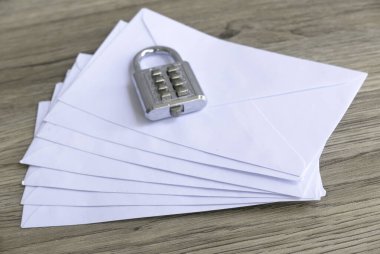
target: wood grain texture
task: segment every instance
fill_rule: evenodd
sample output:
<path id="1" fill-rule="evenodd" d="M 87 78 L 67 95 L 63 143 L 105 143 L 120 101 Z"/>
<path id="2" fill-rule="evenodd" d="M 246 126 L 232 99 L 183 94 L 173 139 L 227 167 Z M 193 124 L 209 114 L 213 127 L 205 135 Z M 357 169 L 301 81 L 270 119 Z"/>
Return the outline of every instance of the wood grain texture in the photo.
<path id="1" fill-rule="evenodd" d="M 380 0 L 352 1 L 313 1 L 309 0 L 293 1 L 268 0 L 250 1 L 201 1 L 165 1 L 161 0 L 127 1 L 104 1 L 94 0 L 82 1 L 0 0 L 0 253 L 359 253 L 380 253 L 380 64 Z M 319 202 L 274 204 L 254 207 L 196 214 L 161 217 L 79 226 L 20 230 L 21 208 L 19 204 L 23 189 L 20 184 L 27 167 L 17 164 L 32 139 L 37 101 L 49 99 L 55 83 L 61 81 L 78 52 L 93 52 L 119 19 L 129 20 L 142 7 L 147 7 L 214 36 L 243 44 L 294 56 L 338 65 L 368 72 L 369 76 L 344 118 L 328 142 L 321 159 L 321 172 L 328 196 Z"/>

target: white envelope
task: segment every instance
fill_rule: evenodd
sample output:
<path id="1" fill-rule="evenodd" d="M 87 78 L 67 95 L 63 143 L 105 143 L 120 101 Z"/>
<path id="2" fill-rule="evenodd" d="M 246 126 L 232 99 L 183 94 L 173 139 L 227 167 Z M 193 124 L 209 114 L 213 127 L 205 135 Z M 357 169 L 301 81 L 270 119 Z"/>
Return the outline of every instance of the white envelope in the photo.
<path id="1" fill-rule="evenodd" d="M 299 176 L 289 174 L 266 168 L 260 167 L 230 159 L 182 146 L 136 132 L 111 123 L 102 119 L 86 113 L 61 102 L 57 102 L 56 98 L 68 89 L 83 69 L 95 59 L 109 43 L 125 23 L 119 22 L 110 35 L 96 52 L 95 56 L 91 59 L 91 55 L 83 54 L 79 54 L 74 65 L 67 75 L 63 84 L 59 84 L 59 92 L 55 93 L 52 105 L 56 108 L 53 114 L 46 118 L 46 121 L 65 128 L 71 130 L 87 135 L 141 150 L 189 161 L 226 168 L 261 174 L 291 180 L 299 180 Z M 44 127 L 38 132 L 38 136 L 49 140 L 49 137 L 44 136 Z M 148 152 L 138 157 L 142 162 L 146 160 L 145 158 L 150 156 Z M 72 137 L 65 137 L 62 142 L 69 141 Z M 56 135 L 61 137 L 61 133 L 49 134 Z M 50 132 L 54 131 L 54 128 L 49 128 Z M 65 86 L 61 89 L 61 85 Z M 267 128 L 272 128 L 268 125 Z"/>
<path id="2" fill-rule="evenodd" d="M 289 181 L 263 176 L 248 173 L 215 168 L 213 171 L 201 171 L 198 167 L 190 168 L 182 167 L 181 163 L 173 164 L 167 164 L 166 170 L 160 170 L 156 168 L 142 166 L 125 161 L 124 147 L 116 144 L 102 142 L 99 140 L 79 136 L 81 137 L 73 140 L 78 142 L 75 147 L 82 146 L 83 150 L 93 147 L 102 147 L 103 151 L 102 155 L 93 154 L 90 150 L 82 151 L 37 138 L 34 139 L 24 158 L 20 161 L 25 164 L 89 175 L 131 180 L 136 181 L 151 182 L 165 184 L 175 184 L 193 187 L 243 191 L 249 191 L 260 192 L 258 191 L 270 192 L 299 197 L 307 197 L 305 191 L 310 182 L 315 185 L 320 182 L 319 170 L 318 163 L 314 164 L 308 172 L 303 181 L 297 182 Z"/>
<path id="3" fill-rule="evenodd" d="M 98 207 L 90 207 L 46 206 L 41 206 L 25 205 L 23 208 L 23 213 L 21 225 L 22 228 L 44 227 L 57 226 L 73 225 L 95 223 L 120 220 L 132 219 L 146 217 L 160 216 L 178 214 L 191 213 L 224 209 L 235 208 L 235 205 L 191 206 L 158 206 L 154 209 L 150 206 L 120 206 Z M 245 204 L 238 207 L 246 206 Z"/>
<path id="4" fill-rule="evenodd" d="M 285 195 L 301 196 L 304 190 L 311 180 L 304 182 L 302 187 L 296 185 L 291 182 L 287 182 L 276 180 L 274 182 L 269 178 L 258 177 L 252 176 L 246 177 L 247 174 L 239 175 L 227 170 L 215 168 L 212 172 L 210 167 L 192 169 L 192 164 L 189 165 L 188 170 L 193 177 L 188 177 L 183 174 L 187 172 L 181 166 L 179 171 L 174 165 L 182 165 L 187 162 L 179 161 L 175 164 L 166 158 L 159 157 L 149 165 L 152 167 L 159 161 L 170 164 L 172 172 L 179 173 L 174 175 L 164 171 L 157 171 L 150 168 L 146 169 L 140 166 L 132 164 L 124 165 L 117 161 L 110 161 L 104 158 L 63 147 L 53 143 L 44 141 L 37 138 L 33 142 L 26 154 L 22 162 L 32 165 L 51 168 L 84 174 L 101 176 L 124 179 L 134 181 L 143 181 L 148 184 L 154 181 L 161 184 L 174 185 L 181 185 L 187 187 L 196 187 L 206 189 L 220 189 L 226 191 L 244 191 L 252 193 L 267 193 L 264 191 L 250 187 L 258 182 L 258 187 L 262 187 L 279 192 L 288 185 L 292 185 L 290 189 L 285 191 Z M 64 131 L 54 136 L 62 140 L 68 140 L 72 141 L 83 150 L 93 152 L 87 147 L 82 146 L 87 145 L 91 148 L 102 148 L 103 151 L 108 151 L 104 155 L 123 161 L 126 154 L 132 155 L 126 147 L 118 147 L 111 143 L 102 144 L 101 140 L 94 140 L 89 138 L 81 139 L 81 135 L 77 133 L 72 137 L 64 134 L 70 130 L 59 129 Z M 217 180 L 221 180 L 221 182 L 208 181 L 199 177 L 197 172 L 204 172 L 212 178 L 214 174 Z M 313 182 L 324 194 L 317 167 L 312 175 L 318 174 L 318 182 Z M 59 180 L 59 184 L 63 185 L 62 179 L 48 179 L 46 174 L 44 178 L 40 176 L 39 182 L 45 181 L 51 183 L 52 180 Z M 234 183 L 239 185 L 231 185 L 223 183 L 223 179 L 232 178 Z M 32 170 L 26 177 L 24 182 L 28 182 L 28 178 L 36 175 L 36 170 Z M 304 198 L 319 198 L 321 194 L 319 191 Z M 40 113 L 46 110 L 48 102 L 40 103 L 41 107 Z M 83 62 L 79 56 L 75 66 Z M 58 93 L 54 91 L 53 101 Z M 248 187 L 237 186 L 245 183 Z M 60 83 L 55 88 L 61 90 Z M 132 150 L 132 154 L 140 151 L 136 150 Z M 132 156 L 132 158 L 138 158 L 141 156 Z M 59 158 L 55 154 L 60 154 Z M 158 155 L 152 155 L 154 158 Z M 234 195 L 241 195 L 238 193 Z M 103 169 L 111 168 L 107 170 Z"/>
<path id="5" fill-rule="evenodd" d="M 89 175 L 136 181 L 150 182 L 164 184 L 174 184 L 202 188 L 211 188 L 242 191 L 259 191 L 253 188 L 240 186 L 232 186 L 229 183 L 212 181 L 195 176 L 189 177 L 188 175 L 180 174 L 175 172 L 160 170 L 154 168 L 142 166 L 125 162 L 121 160 L 125 156 L 120 149 L 115 149 L 111 150 L 113 146 L 109 145 L 104 148 L 113 159 L 82 151 L 37 138 L 35 138 L 32 143 L 21 163 L 41 167 Z M 293 188 L 293 192 L 297 191 L 300 195 L 301 190 Z M 114 155 L 114 151 L 120 152 Z M 97 141 L 93 140 L 96 145 Z"/>
<path id="6" fill-rule="evenodd" d="M 130 156 L 133 160 L 132 163 L 153 167 L 161 168 L 155 165 L 164 165 L 161 169 L 167 169 L 172 172 L 182 173 L 198 177 L 201 172 L 205 178 L 223 182 L 226 178 L 230 180 L 232 184 L 252 187 L 256 187 L 249 190 L 233 187 L 228 187 L 232 190 L 242 190 L 260 192 L 258 189 L 266 191 L 276 191 L 287 195 L 298 196 L 302 196 L 306 198 L 312 198 L 303 195 L 305 189 L 310 180 L 301 182 L 298 185 L 291 182 L 281 181 L 272 181 L 272 179 L 265 177 L 250 176 L 248 177 L 244 174 L 239 175 L 227 170 L 168 158 L 164 158 L 153 154 L 149 155 L 150 160 L 144 155 L 147 154 L 135 149 L 133 150 L 125 148 L 115 152 L 114 149 L 108 148 L 114 144 L 103 145 L 100 141 L 94 143 L 92 139 L 89 143 L 80 134 L 76 133 L 70 135 L 70 130 L 66 130 L 58 128 L 53 128 L 42 128 L 38 135 L 46 139 L 54 141 L 63 144 L 72 146 L 79 149 L 97 154 L 97 151 L 89 150 L 89 147 L 82 147 L 87 144 L 92 149 L 100 148 L 101 151 L 106 151 L 110 152 L 99 154 L 105 156 L 120 160 L 128 159 Z M 74 161 L 66 158 L 72 158 L 67 156 L 61 156 L 66 153 L 56 149 L 64 149 L 52 143 L 46 142 L 36 139 L 22 162 L 34 165 L 64 170 L 69 167 L 69 170 L 76 170 L 77 166 L 67 166 L 67 162 Z M 71 108 L 64 108 L 65 104 L 55 105 L 58 109 L 63 108 L 60 119 L 74 119 L 75 111 Z M 88 60 L 89 56 L 80 55 L 71 73 L 75 73 L 75 68 L 80 69 L 84 67 Z M 105 125 L 104 132 L 112 134 L 122 132 L 123 129 L 115 129 L 115 125 Z M 91 116 L 82 112 L 82 116 L 77 122 L 84 126 L 88 123 L 94 123 L 89 120 Z M 75 172 L 98 175 L 94 170 L 93 166 L 89 165 L 87 169 L 91 169 L 93 172 L 73 171 Z M 112 174 L 104 175 L 105 172 L 110 173 L 102 169 L 98 169 L 104 172 L 99 175 L 109 177 L 126 177 L 118 175 L 118 176 Z M 80 153 L 76 153 L 77 161 L 83 160 L 86 156 L 80 156 Z M 157 175 L 156 171 L 145 181 L 149 181 Z M 212 184 L 208 183 L 208 188 L 221 188 Z M 134 175 L 135 178 L 127 179 L 140 181 L 145 178 L 138 178 Z M 62 155 L 57 159 L 54 155 L 58 153 Z M 190 185 L 196 187 L 204 187 L 204 185 Z M 146 136 L 140 134 L 139 139 Z M 76 151 L 69 151 L 70 155 Z M 320 188 L 323 193 L 323 189 L 320 183 Z M 47 130 L 47 136 L 43 135 Z M 54 159 L 54 163 L 48 161 Z M 152 164 L 145 164 L 150 161 Z M 129 175 L 128 171 L 123 172 Z M 189 169 L 193 172 L 188 173 Z M 293 186 L 288 188 L 289 184 Z M 38 161 L 42 159 L 44 162 Z M 120 155 L 115 157 L 115 154 Z M 108 164 L 103 163 L 104 166 Z M 187 164 L 188 167 L 184 169 Z"/>
<path id="7" fill-rule="evenodd" d="M 307 199 L 288 197 L 284 196 L 270 197 L 252 196 L 254 197 L 242 197 L 204 196 L 156 194 L 136 193 L 110 193 L 72 190 L 53 188 L 25 186 L 25 189 L 21 204 L 26 205 L 40 205 L 63 206 L 169 206 L 177 205 L 180 206 L 184 205 L 188 206 L 199 205 L 228 205 L 233 204 L 237 205 L 246 204 L 255 205 L 263 203 L 298 201 L 309 201 L 314 199 Z"/>
<path id="8" fill-rule="evenodd" d="M 129 144 L 142 144 L 139 149 L 143 149 L 149 145 L 153 146 L 155 152 L 157 152 L 165 150 L 167 155 L 173 153 L 178 157 L 178 153 L 182 154 L 182 158 L 195 158 L 199 161 L 207 163 L 211 161 L 213 165 L 223 165 L 232 168 L 237 165 L 242 166 L 244 171 L 251 171 L 252 165 L 244 164 L 236 161 L 224 159 L 221 157 L 217 157 L 217 161 L 211 159 L 216 156 L 209 154 L 200 152 L 195 150 L 180 146 L 160 140 L 147 137 L 136 132 L 132 132 L 132 135 L 127 134 Z M 63 108 L 63 112 L 58 119 L 58 122 L 66 119 L 69 120 L 68 124 L 63 124 L 66 128 L 78 130 L 75 128 L 87 127 L 91 127 L 83 131 L 83 129 L 79 129 L 79 132 L 89 134 L 93 130 L 99 130 L 99 126 L 102 131 L 100 136 L 110 134 L 106 139 L 117 142 L 120 138 L 112 139 L 115 134 L 120 132 L 120 127 L 106 122 L 106 121 L 101 122 L 102 120 L 80 111 L 73 108 L 64 110 L 64 107 L 70 107 L 62 103 L 58 103 L 57 108 Z M 55 129 L 51 127 L 47 130 L 50 132 L 46 137 L 46 129 L 43 127 L 38 136 L 49 140 L 56 141 L 53 136 L 58 137 L 62 140 L 58 142 L 62 144 L 73 146 L 73 144 L 67 143 L 71 140 L 76 140 L 74 144 L 83 143 L 77 141 L 79 137 L 73 137 L 60 133 L 50 133 L 55 130 Z M 84 68 L 90 57 L 91 56 L 80 54 L 77 59 L 72 71 L 68 75 L 69 82 L 77 76 L 80 69 Z M 293 176 L 285 176 L 279 172 L 269 170 L 265 168 L 261 168 L 261 172 L 264 172 L 268 175 L 291 179 Z M 135 157 L 141 161 L 147 161 L 146 156 L 150 155 L 146 153 L 139 156 Z M 210 173 L 207 165 L 204 169 L 199 169 Z M 110 35 L 112 35 L 117 28 L 123 22 L 120 22 Z M 145 164 L 135 160 L 134 163 L 145 165 Z M 106 41 L 110 40 L 108 37 Z M 95 145 L 93 149 L 97 148 Z M 124 129 L 124 135 L 126 130 Z M 45 156 L 48 158 L 51 156 Z M 196 163 L 194 166 L 198 166 Z M 258 172 L 256 166 L 256 172 Z M 66 80 L 65 83 L 67 85 Z"/>
<path id="9" fill-rule="evenodd" d="M 25 205 L 75 206 L 130 206 L 149 205 L 153 206 L 172 205 L 208 205 L 233 204 L 237 205 L 246 204 L 255 205 L 259 203 L 267 203 L 291 201 L 305 201 L 319 199 L 318 197 L 308 198 L 297 198 L 280 195 L 257 193 L 235 192 L 235 197 L 226 191 L 205 189 L 203 195 L 198 195 L 197 191 L 190 192 L 182 191 L 182 187 L 178 187 L 179 193 L 169 192 L 173 189 L 168 189 L 162 186 L 148 186 L 144 183 L 137 183 L 131 187 L 138 187 L 129 193 L 107 193 L 96 191 L 83 191 L 52 188 L 36 187 L 26 186 L 24 194 L 21 203 Z M 308 193 L 318 193 L 320 190 L 320 185 L 309 185 Z M 138 193 L 142 186 L 149 188 Z M 83 186 L 88 186 L 88 183 L 83 182 Z M 101 181 L 102 184 L 107 184 L 107 181 Z M 73 178 L 76 180 L 82 180 L 80 179 Z M 168 191 L 165 195 L 165 190 Z M 319 197 L 322 195 L 319 192 Z M 58 177 L 56 180 L 60 180 Z"/>
<path id="10" fill-rule="evenodd" d="M 63 189 L 89 191 L 96 192 L 121 193 L 159 194 L 166 195 L 174 194 L 178 195 L 231 197 L 252 197 L 256 196 L 265 197 L 277 197 L 280 195 L 260 192 L 236 191 L 215 189 L 209 188 L 200 188 L 177 185 L 172 185 L 135 181 L 111 178 L 100 177 L 80 174 L 57 170 L 30 166 L 23 182 L 24 186 L 57 188 Z"/>
<path id="11" fill-rule="evenodd" d="M 160 185 L 151 183 L 128 181 L 122 181 L 115 179 L 99 178 L 76 174 L 65 175 L 65 172 L 33 167 L 29 168 L 23 184 L 30 182 L 31 178 L 40 183 L 45 184 L 58 183 L 64 186 L 65 182 L 75 183 L 79 186 L 88 187 L 92 184 L 104 186 L 107 184 L 116 187 L 122 182 L 124 189 L 129 189 L 130 193 L 104 193 L 97 191 L 82 191 L 52 188 L 34 187 L 26 186 L 21 203 L 25 205 L 45 205 L 68 206 L 114 206 L 127 205 L 131 206 L 142 205 L 194 205 L 227 204 L 249 204 L 254 205 L 258 203 L 285 201 L 292 201 L 309 200 L 307 199 L 297 199 L 287 196 L 259 193 L 235 192 L 202 188 L 185 188 L 181 186 L 169 185 Z M 49 102 L 39 102 L 36 124 L 36 130 L 38 129 L 41 122 L 49 107 Z M 319 192 L 321 183 L 317 184 L 309 184 L 309 196 L 317 195 L 319 198 L 321 194 L 314 194 Z M 73 161 L 78 161 L 71 157 L 64 160 Z M 203 191 L 203 196 L 198 195 Z M 62 156 L 62 153 L 57 152 Z"/>
<path id="12" fill-rule="evenodd" d="M 205 208 L 207 210 L 229 208 L 234 206 L 225 206 L 201 206 L 183 210 L 183 207 L 159 207 L 159 210 L 146 209 L 147 207 L 101 207 L 84 207 L 38 206 L 24 206 L 25 215 L 23 218 L 23 226 L 29 227 L 38 226 L 49 226 L 71 224 L 76 224 L 96 222 L 111 220 L 134 218 L 144 216 L 153 216 L 183 212 L 200 211 Z M 278 113 L 273 110 L 273 114 Z"/>
<path id="13" fill-rule="evenodd" d="M 125 145 L 130 149 L 146 151 L 156 154 L 144 153 L 144 158 L 155 157 L 158 154 L 191 162 L 191 161 L 214 166 L 254 173 L 262 174 L 288 180 L 299 180 L 299 177 L 285 173 L 229 159 L 186 147 L 178 145 L 133 131 L 111 123 L 58 101 L 54 106 L 54 114 L 49 115 L 44 121 L 65 128 L 71 131 L 67 131 L 64 138 L 58 128 L 48 127 L 44 127 L 39 130 L 37 136 L 49 140 L 57 142 L 53 137 L 57 137 L 61 138 L 60 144 L 73 146 L 68 142 L 76 137 L 70 137 L 68 133 L 73 131 L 114 143 Z M 71 85 L 71 83 L 79 74 L 82 68 L 84 68 L 86 61 L 89 61 L 89 56 L 80 53 L 77 58 L 76 62 L 64 83 L 64 90 Z M 144 166 L 144 159 L 139 163 L 135 161 L 133 162 Z M 265 128 L 272 128 L 269 124 Z M 92 147 L 95 149 L 103 150 L 97 147 Z"/>
<path id="14" fill-rule="evenodd" d="M 99 222 L 114 220 L 138 218 L 142 216 L 156 216 L 180 213 L 184 213 L 205 211 L 230 208 L 238 206 L 238 204 L 230 205 L 220 205 L 210 206 L 206 205 L 188 206 L 120 206 L 98 207 L 85 207 L 63 206 L 52 206 L 50 203 L 48 206 L 34 205 L 24 205 L 23 209 L 21 227 L 25 228 L 36 227 L 58 226 L 78 224 L 94 223 Z M 36 198 L 41 198 L 42 193 L 42 198 L 46 198 L 51 201 L 53 201 L 64 197 L 52 195 L 46 195 L 42 190 L 47 188 L 33 187 L 27 187 L 24 193 L 23 200 Z M 50 103 L 48 102 L 41 102 L 38 107 L 35 131 L 39 128 L 43 118 L 47 111 Z M 89 201 L 90 196 L 84 196 L 85 200 L 80 200 L 81 204 L 85 201 Z M 40 195 L 35 195 L 35 193 L 40 193 Z M 50 214 L 46 217 L 46 212 Z"/>
<path id="15" fill-rule="evenodd" d="M 23 209 L 22 222 L 21 226 L 24 228 L 33 227 L 59 226 L 66 225 L 92 223 L 113 220 L 126 219 L 182 213 L 196 212 L 230 208 L 238 206 L 244 206 L 248 204 L 220 205 L 201 205 L 191 206 L 187 205 L 177 206 L 135 206 L 137 200 L 134 200 L 133 206 L 88 207 L 62 206 L 52 206 L 60 200 L 67 204 L 75 205 L 93 205 L 95 200 L 105 203 L 109 205 L 114 203 L 107 202 L 111 196 L 101 193 L 95 193 L 95 196 L 84 192 L 79 192 L 71 193 L 68 191 L 56 189 L 33 187 L 27 187 L 24 193 L 23 199 L 23 203 L 35 203 L 46 202 L 49 206 L 25 205 Z M 41 121 L 49 106 L 48 102 L 39 103 L 39 109 L 37 114 L 36 129 L 37 130 Z M 192 201 L 176 197 L 177 202 L 184 204 Z M 112 200 L 118 200 L 118 203 L 127 201 L 124 198 L 121 202 L 120 196 L 113 196 Z M 161 205 L 168 201 L 161 196 Z M 156 196 L 153 201 L 150 197 L 150 202 L 157 203 Z M 140 196 L 140 202 L 146 200 L 146 196 L 141 200 Z M 254 205 L 259 203 L 251 203 L 248 205 Z M 49 189 L 54 193 L 46 191 Z M 226 200 L 220 201 L 218 202 L 226 202 Z"/>
<path id="16" fill-rule="evenodd" d="M 134 195 L 130 195 L 112 194 L 108 194 L 96 192 L 85 192 L 69 191 L 47 188 L 33 188 L 27 187 L 24 193 L 22 204 L 33 205 L 55 205 L 78 206 L 94 206 L 117 205 L 190 205 L 209 204 L 230 204 L 234 203 L 239 204 L 244 203 L 253 205 L 256 203 L 286 201 L 296 200 L 288 197 L 260 194 L 244 193 L 247 195 L 241 195 L 241 193 L 235 193 L 236 197 L 256 197 L 251 199 L 217 199 L 213 198 L 203 199 L 199 199 L 192 197 L 182 198 L 177 196 L 184 193 L 178 192 L 176 197 L 166 197 L 154 198 L 152 203 L 152 195 Z M 44 183 L 54 181 L 63 184 L 67 181 L 57 171 L 49 178 L 46 173 L 53 171 L 40 168 L 41 172 L 38 175 L 38 170 L 31 168 L 25 178 L 25 182 L 32 176 L 40 182 Z M 41 119 L 49 107 L 49 102 L 39 103 L 39 107 L 37 120 Z M 65 158 L 61 152 L 53 151 L 52 156 L 46 156 L 49 158 L 54 158 L 54 154 L 59 154 L 64 161 L 78 161 L 80 157 L 76 160 L 72 157 Z M 89 186 L 88 177 L 83 178 L 74 178 L 74 181 L 77 180 L 78 186 L 82 185 Z M 150 193 L 155 194 L 165 193 L 165 189 L 155 187 L 157 188 L 150 189 Z M 136 193 L 141 187 L 150 188 L 149 183 L 142 183 L 142 187 L 137 184 L 133 185 L 137 190 L 129 189 Z M 313 185 L 315 190 L 309 190 L 313 193 L 317 193 L 320 189 L 321 183 L 318 185 Z M 98 185 L 103 185 L 107 183 L 103 178 L 102 181 L 94 182 Z M 215 194 L 216 190 L 212 190 L 206 195 L 211 196 Z M 109 184 L 115 186 L 115 179 L 110 179 Z M 200 189 L 208 192 L 211 189 Z M 134 181 L 130 181 L 123 184 L 129 184 Z M 219 197 L 224 193 L 218 193 Z M 72 183 L 73 178 L 68 180 Z M 144 193 L 149 193 L 146 189 Z M 59 89 L 59 85 L 55 88 Z M 173 194 L 174 192 L 169 193 L 168 194 Z"/>
<path id="17" fill-rule="evenodd" d="M 139 132 L 178 144 L 229 158 L 299 176 L 316 157 L 340 120 L 366 77 L 366 73 L 281 55 L 231 43 L 211 37 L 146 9 L 139 12 L 136 16 L 102 52 L 63 95 L 60 100 L 77 108 L 112 122 Z M 184 59 L 190 62 L 197 77 L 209 100 L 208 106 L 201 112 L 163 121 L 151 122 L 144 118 L 136 95 L 131 84 L 129 68 L 134 54 L 143 48 L 158 44 L 168 46 L 176 49 Z M 170 36 L 175 31 L 177 36 Z M 50 115 L 54 114 L 54 108 Z"/>
<path id="18" fill-rule="evenodd" d="M 63 171 L 31 166 L 28 170 L 23 182 L 24 185 L 29 186 L 51 187 L 67 189 L 104 192 L 148 193 L 153 194 L 173 194 L 182 195 L 205 196 L 249 197 L 256 196 L 260 193 L 262 197 L 273 197 L 275 194 L 267 194 L 261 191 L 235 191 L 219 189 L 212 189 L 213 185 L 217 187 L 221 185 L 224 188 L 234 188 L 234 186 L 225 185 L 207 181 L 199 180 L 195 178 L 175 174 L 172 178 L 169 174 L 162 174 L 149 171 L 145 173 L 152 177 L 148 178 L 143 175 L 140 178 L 136 177 L 130 177 L 135 180 L 126 180 L 111 178 L 98 177 L 81 174 L 74 174 Z M 49 101 L 39 102 L 38 107 L 36 125 L 36 130 L 38 130 L 43 118 L 48 111 L 50 105 Z M 173 180 L 172 184 L 161 184 L 149 182 L 138 181 L 134 179 L 142 179 L 148 181 L 156 178 L 154 177 Z M 53 150 L 51 152 L 57 152 L 64 161 L 73 161 L 77 162 L 84 158 L 77 156 L 64 158 L 64 153 Z M 200 188 L 192 187 L 181 185 L 181 183 L 186 185 L 187 181 Z M 132 171 L 128 171 L 126 176 L 136 174 Z M 50 158 L 55 158 L 55 155 L 51 154 Z M 57 85 L 55 89 L 61 89 Z M 42 153 L 41 158 L 46 157 Z M 86 173 L 86 171 L 78 171 L 82 173 Z M 50 149 L 47 146 L 45 151 Z M 68 164 L 62 163 L 64 166 Z M 68 165 L 67 168 L 72 169 Z M 112 166 L 112 163 L 108 165 Z"/>
<path id="19" fill-rule="evenodd" d="M 22 162 L 31 165 L 96 176 L 109 177 L 136 181 L 153 182 L 163 184 L 175 184 L 192 187 L 221 189 L 235 191 L 264 192 L 269 192 L 300 197 L 308 199 L 318 199 L 324 192 L 320 178 L 319 167 L 313 165 L 302 182 L 285 181 L 263 176 L 237 172 L 221 168 L 198 164 L 169 157 L 164 157 L 153 154 L 145 157 L 146 152 L 91 138 L 85 135 L 46 123 L 40 130 L 37 135 L 60 144 L 64 144 L 80 150 L 80 151 L 36 138 L 28 150 Z M 304 193 L 309 184 L 317 185 L 320 191 L 309 193 Z M 73 112 L 69 108 L 62 111 L 62 116 L 72 119 Z M 107 129 L 109 133 L 118 133 L 112 124 Z M 85 123 L 89 122 L 85 114 L 78 121 Z M 110 160 L 103 157 L 95 156 L 93 154 L 109 157 L 116 160 Z M 59 108 L 65 104 L 58 104 L 54 107 Z M 151 168 L 159 168 L 165 171 L 158 171 Z M 180 175 L 172 175 L 168 172 L 178 173 Z M 119 161 L 132 162 L 123 164 Z M 218 182 L 205 181 L 205 179 L 212 180 Z M 143 168 L 141 164 L 150 168 Z M 194 176 L 189 179 L 185 176 Z M 59 157 L 55 156 L 60 153 Z"/>

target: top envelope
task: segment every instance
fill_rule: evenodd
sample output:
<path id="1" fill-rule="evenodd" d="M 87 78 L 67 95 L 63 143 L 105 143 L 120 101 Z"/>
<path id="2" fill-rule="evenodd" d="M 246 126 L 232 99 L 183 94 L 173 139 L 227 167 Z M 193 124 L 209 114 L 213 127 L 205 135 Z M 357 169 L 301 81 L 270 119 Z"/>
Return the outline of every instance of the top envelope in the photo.
<path id="1" fill-rule="evenodd" d="M 366 77 L 365 73 L 277 54 L 224 41 L 210 36 L 149 10 L 142 9 L 99 56 L 94 59 L 73 84 L 63 95 L 60 100 L 75 107 L 109 121 L 136 131 L 188 147 L 236 160 L 276 170 L 297 176 L 301 176 L 305 169 L 320 152 L 327 140 L 347 109 Z M 161 45 L 171 47 L 178 51 L 182 58 L 190 63 L 208 99 L 208 105 L 201 112 L 155 122 L 145 119 L 131 80 L 131 63 L 135 54 L 142 49 L 154 45 Z"/>

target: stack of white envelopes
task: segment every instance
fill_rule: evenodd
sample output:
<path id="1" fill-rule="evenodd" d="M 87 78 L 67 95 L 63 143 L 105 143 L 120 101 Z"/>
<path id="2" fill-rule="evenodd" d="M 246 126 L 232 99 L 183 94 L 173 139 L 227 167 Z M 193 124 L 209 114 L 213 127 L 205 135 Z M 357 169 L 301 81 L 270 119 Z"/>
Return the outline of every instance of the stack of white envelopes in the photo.
<path id="1" fill-rule="evenodd" d="M 35 137 L 21 162 L 30 166 L 22 184 L 24 184 L 22 227 L 38 227 L 80 224 L 216 210 L 278 202 L 318 200 L 325 195 L 319 171 L 319 158 L 326 142 L 341 119 L 367 76 L 366 73 L 282 55 L 228 42 L 208 35 L 144 8 L 128 23 L 120 21 L 93 55 L 79 54 L 62 83 L 57 84 L 51 101 L 39 102 Z M 175 49 L 191 66 L 208 100 L 207 106 L 199 112 L 159 121 L 150 121 L 145 117 L 132 81 L 131 65 L 134 55 L 145 47 L 160 45 Z M 151 58 L 146 64 L 158 64 L 159 59 Z"/>

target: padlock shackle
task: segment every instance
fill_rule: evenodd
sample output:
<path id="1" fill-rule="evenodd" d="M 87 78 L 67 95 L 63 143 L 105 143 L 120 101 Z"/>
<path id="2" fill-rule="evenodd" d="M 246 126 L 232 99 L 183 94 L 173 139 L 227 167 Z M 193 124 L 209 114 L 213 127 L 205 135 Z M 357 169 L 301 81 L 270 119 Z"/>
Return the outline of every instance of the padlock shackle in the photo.
<path id="1" fill-rule="evenodd" d="M 146 48 L 137 53 L 133 60 L 133 64 L 135 72 L 136 71 L 140 71 L 141 69 L 140 63 L 143 57 L 144 57 L 148 55 L 159 53 L 158 54 L 162 53 L 170 55 L 174 60 L 176 62 L 180 62 L 183 60 L 182 59 L 178 53 L 173 49 L 168 47 L 162 46 L 152 46 L 147 48 Z"/>

